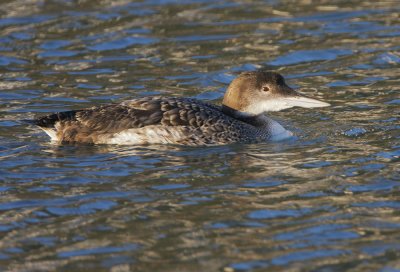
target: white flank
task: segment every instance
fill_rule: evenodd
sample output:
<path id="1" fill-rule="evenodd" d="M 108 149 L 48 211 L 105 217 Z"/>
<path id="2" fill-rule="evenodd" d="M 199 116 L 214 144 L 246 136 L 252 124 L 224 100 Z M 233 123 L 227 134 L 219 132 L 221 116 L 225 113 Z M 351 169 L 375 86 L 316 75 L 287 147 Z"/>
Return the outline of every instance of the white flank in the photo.
<path id="1" fill-rule="evenodd" d="M 186 135 L 184 133 L 183 129 L 178 127 L 165 127 L 157 126 L 153 125 L 140 128 L 128 129 L 118 133 L 109 136 L 105 136 L 97 143 L 110 144 L 125 145 L 148 144 L 162 144 L 175 143 L 180 140 L 184 139 Z"/>
<path id="2" fill-rule="evenodd" d="M 50 136 L 51 140 L 52 141 L 56 141 L 58 140 L 57 133 L 55 129 L 49 128 L 40 127 L 46 134 Z"/>

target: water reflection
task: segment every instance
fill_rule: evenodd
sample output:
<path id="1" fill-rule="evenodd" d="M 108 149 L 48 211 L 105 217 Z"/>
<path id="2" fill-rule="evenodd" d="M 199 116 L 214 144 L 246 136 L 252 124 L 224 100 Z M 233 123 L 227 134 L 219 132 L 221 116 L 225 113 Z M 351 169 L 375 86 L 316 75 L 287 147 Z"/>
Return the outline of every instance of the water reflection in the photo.
<path id="1" fill-rule="evenodd" d="M 400 114 L 398 93 L 399 41 L 400 26 L 397 3 L 361 1 L 297 1 L 295 6 L 291 1 L 164 1 L 22 1 L 14 0 L 0 5 L 0 180 L 0 270 L 10 271 L 55 270 L 167 271 L 338 270 L 394 270 L 399 268 L 399 199 Z M 199 148 L 176 146 L 145 146 L 129 147 L 70 145 L 60 146 L 52 145 L 41 131 L 20 121 L 43 114 L 148 95 L 190 96 L 219 103 L 227 85 L 238 72 L 260 69 L 279 70 L 288 80 L 290 85 L 332 103 L 332 107 L 310 111 L 294 109 L 270 115 L 295 132 L 296 137 L 284 142 Z"/>

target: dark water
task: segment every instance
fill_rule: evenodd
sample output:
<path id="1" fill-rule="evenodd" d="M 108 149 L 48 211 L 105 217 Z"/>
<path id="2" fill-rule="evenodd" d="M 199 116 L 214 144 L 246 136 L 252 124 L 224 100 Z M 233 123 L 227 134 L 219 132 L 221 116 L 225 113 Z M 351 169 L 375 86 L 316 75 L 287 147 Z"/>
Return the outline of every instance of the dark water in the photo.
<path id="1" fill-rule="evenodd" d="M 13 0 L 0 3 L 0 238 L 0 271 L 278 271 L 400 271 L 400 95 L 400 7 L 398 1 L 259 1 L 157 0 L 131 3 L 123 0 L 48 0 Z M 290 85 L 309 95 L 331 103 L 333 107 L 318 109 L 292 109 L 270 115 L 296 133 L 296 138 L 287 141 L 252 145 L 233 145 L 203 148 L 189 148 L 173 146 L 140 146 L 136 147 L 52 145 L 44 133 L 19 121 L 50 112 L 87 107 L 98 104 L 154 94 L 194 97 L 219 102 L 228 83 L 237 73 L 261 68 L 278 71 L 285 75 Z"/>

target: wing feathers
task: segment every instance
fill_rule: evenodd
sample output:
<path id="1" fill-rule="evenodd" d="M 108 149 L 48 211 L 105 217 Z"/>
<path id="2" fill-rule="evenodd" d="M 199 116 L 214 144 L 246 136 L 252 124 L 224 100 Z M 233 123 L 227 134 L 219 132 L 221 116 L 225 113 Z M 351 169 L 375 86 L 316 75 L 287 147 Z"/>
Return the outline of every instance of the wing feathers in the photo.
<path id="1" fill-rule="evenodd" d="M 127 130 L 149 126 L 163 125 L 168 127 L 173 126 L 188 127 L 184 130 L 188 134 L 186 138 L 180 141 L 188 141 L 196 134 L 195 138 L 202 137 L 204 142 L 211 141 L 213 136 L 202 134 L 210 132 L 226 133 L 228 127 L 234 130 L 239 128 L 236 120 L 226 116 L 222 113 L 220 107 L 202 102 L 197 100 L 185 98 L 171 98 L 150 97 L 126 101 L 119 104 L 113 104 L 90 108 L 85 110 L 62 112 L 39 118 L 35 121 L 37 125 L 44 128 L 51 128 L 56 130 L 58 142 L 82 142 L 89 143 L 104 142 L 104 137 L 110 137 Z"/>

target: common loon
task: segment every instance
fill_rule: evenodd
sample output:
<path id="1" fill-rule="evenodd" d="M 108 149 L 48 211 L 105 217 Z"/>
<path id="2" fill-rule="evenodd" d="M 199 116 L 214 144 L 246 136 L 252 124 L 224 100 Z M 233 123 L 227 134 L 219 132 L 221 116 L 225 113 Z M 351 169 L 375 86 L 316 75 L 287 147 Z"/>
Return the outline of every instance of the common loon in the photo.
<path id="1" fill-rule="evenodd" d="M 61 143 L 119 144 L 123 145 L 146 144 L 178 144 L 195 146 L 227 144 L 239 142 L 244 143 L 254 143 L 269 140 L 280 140 L 294 135 L 275 121 L 263 114 L 269 111 L 277 111 L 297 106 L 309 108 L 330 106 L 329 104 L 300 94 L 288 86 L 281 75 L 274 72 L 253 71 L 242 73 L 231 82 L 223 98 L 222 106 L 211 104 L 192 98 L 168 97 L 146 97 L 125 101 L 121 103 L 98 106 L 87 109 L 61 112 L 38 118 L 33 122 L 48 134 L 52 140 Z"/>

